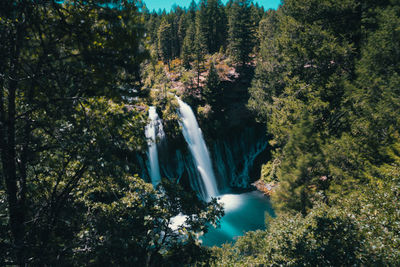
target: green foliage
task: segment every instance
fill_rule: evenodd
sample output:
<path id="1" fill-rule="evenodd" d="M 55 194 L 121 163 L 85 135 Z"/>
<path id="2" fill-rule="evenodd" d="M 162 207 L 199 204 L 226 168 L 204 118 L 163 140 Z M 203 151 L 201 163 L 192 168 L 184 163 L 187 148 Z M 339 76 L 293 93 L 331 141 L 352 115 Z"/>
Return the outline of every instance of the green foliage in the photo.
<path id="1" fill-rule="evenodd" d="M 182 57 L 183 64 L 186 69 L 189 69 L 190 67 L 190 62 L 194 61 L 193 60 L 193 53 L 195 38 L 195 29 L 193 24 L 190 24 L 188 29 L 187 30 L 185 38 L 183 42 L 181 59 Z"/>
<path id="2" fill-rule="evenodd" d="M 156 105 L 161 108 L 164 128 L 164 130 L 169 140 L 178 140 L 181 135 L 181 129 L 178 122 L 179 121 L 179 117 L 176 111 L 178 108 L 178 104 L 174 96 L 169 94 L 168 94 L 167 98 L 162 100 L 164 100 L 160 105 Z"/>
<path id="3" fill-rule="evenodd" d="M 71 201 L 80 182 L 87 176 L 102 176 L 112 173 L 116 177 L 127 171 L 135 171 L 135 167 L 129 162 L 130 157 L 145 142 L 138 133 L 144 122 L 136 111 L 122 113 L 122 107 L 111 109 L 112 100 L 117 101 L 132 95 L 131 89 L 139 93 L 139 64 L 147 55 L 139 49 L 143 29 L 137 26 L 139 22 L 135 6 L 124 1 L 120 3 L 124 8 L 114 9 L 103 7 L 92 1 L 81 4 L 67 1 L 61 5 L 54 2 L 47 4 L 30 1 L 14 1 L 1 4 L 0 12 L 1 56 L 4 63 L 0 68 L 1 77 L 0 110 L 0 149 L 2 164 L 1 182 L 7 201 L 7 231 L 1 233 L 7 249 L 1 262 L 13 262 L 19 265 L 25 265 L 29 259 L 36 262 L 50 262 L 58 257 L 68 257 L 69 249 L 80 218 L 79 207 L 74 206 Z M 110 104 L 110 111 L 103 109 Z M 105 120 L 101 115 L 110 115 Z M 71 213 L 77 215 L 69 219 Z M 131 138 L 134 133 L 138 138 Z M 100 102 L 93 103 L 94 98 Z M 45 252 L 38 253 L 39 248 Z"/>
<path id="4" fill-rule="evenodd" d="M 215 266 L 230 266 L 255 265 L 259 264 L 266 265 L 316 266 L 322 265 L 326 266 L 349 265 L 356 265 L 361 264 L 361 260 L 358 256 L 361 251 L 360 237 L 357 226 L 349 215 L 337 209 L 331 209 L 323 205 L 314 209 L 312 213 L 303 218 L 300 214 L 280 214 L 278 218 L 271 221 L 269 225 L 269 230 L 265 231 L 251 232 L 240 238 L 234 246 L 225 248 L 228 252 L 222 251 L 221 258 Z"/>
<path id="5" fill-rule="evenodd" d="M 350 190 L 357 182 L 366 182 L 373 173 L 371 166 L 390 160 L 381 154 L 380 150 L 391 145 L 398 125 L 398 116 L 393 110 L 398 109 L 397 74 L 397 53 L 394 48 L 398 42 L 396 29 L 398 5 L 388 6 L 383 10 L 384 4 L 371 13 L 376 6 L 373 2 L 361 5 L 358 1 L 294 1 L 287 1 L 277 12 L 270 12 L 260 24 L 259 32 L 261 41 L 260 48 L 261 57 L 258 62 L 254 79 L 250 90 L 251 96 L 249 107 L 256 111 L 262 120 L 267 122 L 269 132 L 273 137 L 270 143 L 277 148 L 275 156 L 281 163 L 277 172 L 277 178 L 282 184 L 275 197 L 276 206 L 305 212 L 304 205 L 299 205 L 305 198 L 310 206 L 316 192 L 330 190 L 337 191 Z M 367 28 L 369 19 L 376 22 L 372 28 Z M 379 81 L 386 81 L 378 86 Z M 365 40 L 361 36 L 368 36 Z"/>
<path id="6" fill-rule="evenodd" d="M 202 29 L 202 23 L 201 18 L 200 16 L 196 16 L 195 27 L 195 34 L 193 46 L 194 60 L 195 66 L 195 70 L 197 73 L 197 87 L 200 87 L 200 73 L 201 73 L 206 53 L 206 38 Z"/>
<path id="7" fill-rule="evenodd" d="M 145 89 L 152 90 L 152 94 L 156 94 L 153 98 L 160 100 L 166 97 L 166 92 L 168 88 L 170 88 L 171 83 L 169 78 L 166 73 L 166 67 L 160 62 L 152 62 L 143 69 L 142 76 L 144 81 L 143 85 Z"/>
<path id="8" fill-rule="evenodd" d="M 274 219 L 267 219 L 268 230 L 264 231 L 249 232 L 244 236 L 239 238 L 236 244 L 218 249 L 214 249 L 214 254 L 217 258 L 213 266 L 255 266 L 259 265 L 266 266 L 284 265 L 299 266 L 327 266 L 356 265 L 395 266 L 399 264 L 399 214 L 396 206 L 399 200 L 398 182 L 384 185 L 375 184 L 358 190 L 354 190 L 351 194 L 344 198 L 339 198 L 334 201 L 333 205 L 317 204 L 305 217 L 298 213 L 281 213 Z"/>
<path id="9" fill-rule="evenodd" d="M 395 266 L 399 264 L 400 246 L 400 238 L 399 234 L 400 228 L 398 222 L 400 218 L 397 205 L 399 198 L 399 183 L 398 176 L 400 163 L 397 160 L 396 168 L 398 172 L 385 176 L 392 178 L 394 182 L 389 182 L 385 184 L 378 182 L 371 183 L 371 185 L 358 191 L 354 190 L 346 199 L 333 202 L 338 206 L 343 205 L 345 209 L 349 210 L 352 215 L 353 219 L 362 235 L 362 244 L 365 249 L 362 256 L 365 263 L 373 265 L 391 265 Z"/>
<path id="10" fill-rule="evenodd" d="M 262 164 L 261 175 L 261 179 L 266 183 L 274 183 L 278 181 L 277 172 L 279 168 L 280 163 L 282 163 L 276 157 L 274 161 L 270 161 L 263 165 Z"/>
<path id="11" fill-rule="evenodd" d="M 162 190 L 155 191 L 150 184 L 145 183 L 139 177 L 129 177 L 120 185 L 113 183 L 109 180 L 95 188 L 91 187 L 82 198 L 89 211 L 85 213 L 85 226 L 78 235 L 80 249 L 82 253 L 78 253 L 79 262 L 86 262 L 90 265 L 97 265 L 102 264 L 124 266 L 133 264 L 138 265 L 145 263 L 149 266 L 158 266 L 162 264 L 189 264 L 199 260 L 207 251 L 201 248 L 196 239 L 195 233 L 206 231 L 205 222 L 209 221 L 213 223 L 222 215 L 221 207 L 216 205 L 216 201 L 206 204 L 199 202 L 196 196 L 185 193 L 180 187 L 163 180 Z M 179 226 L 175 229 L 171 228 L 172 218 L 183 212 L 188 216 L 185 224 Z M 180 257 L 180 253 L 191 248 L 190 258 Z M 184 203 L 191 203 L 190 206 Z"/>
<path id="12" fill-rule="evenodd" d="M 169 65 L 169 63 L 172 58 L 172 49 L 171 45 L 172 41 L 171 42 L 172 34 L 171 25 L 167 22 L 166 18 L 163 18 L 163 19 L 158 30 L 158 36 L 157 34 L 158 40 L 158 44 L 159 54 L 163 61 Z"/>
<path id="13" fill-rule="evenodd" d="M 0 67 L 0 243 L 0 262 L 4 265 L 27 266 L 60 265 L 64 266 L 101 265 L 138 265 L 157 266 L 171 264 L 170 258 L 177 259 L 180 252 L 190 251 L 193 255 L 175 262 L 179 264 L 190 264 L 197 260 L 203 260 L 208 251 L 200 248 L 195 238 L 198 232 L 206 231 L 206 222 L 214 223 L 222 214 L 221 207 L 214 202 L 204 203 L 167 181 L 157 191 L 133 174 L 140 172 L 140 166 L 136 161 L 136 154 L 146 150 L 146 142 L 143 131 L 148 116 L 134 102 L 144 100 L 132 98 L 142 96 L 142 86 L 139 74 L 140 65 L 149 54 L 143 49 L 144 28 L 136 7 L 131 1 L 119 1 L 115 9 L 100 5 L 98 1 L 64 1 L 63 3 L 21 0 L 1 2 L 0 7 L 0 55 L 3 61 Z M 186 225 L 175 231 L 170 226 L 171 219 L 181 212 L 189 215 Z M 162 76 L 164 70 L 155 64 L 146 71 Z M 159 80 L 146 76 L 146 86 L 153 87 Z M 163 114 L 166 120 L 175 107 L 171 105 Z M 163 31 L 159 42 L 166 41 Z"/>
<path id="14" fill-rule="evenodd" d="M 228 49 L 230 57 L 234 60 L 235 63 L 240 63 L 243 67 L 249 60 L 249 55 L 252 50 L 254 41 L 252 37 L 253 37 L 250 18 L 251 18 L 250 9 L 250 1 L 246 0 L 237 0 L 232 2 L 230 9 L 228 29 Z"/>
<path id="15" fill-rule="evenodd" d="M 311 200 L 316 192 L 325 187 L 327 182 L 320 178 L 327 174 L 324 172 L 325 168 L 323 164 L 323 155 L 320 149 L 320 141 L 307 116 L 292 130 L 290 138 L 283 150 L 282 156 L 284 159 L 280 165 L 280 170 L 278 178 L 280 185 L 272 197 L 276 207 L 283 209 L 292 209 L 300 211 L 306 215 L 307 208 L 311 208 Z"/>
<path id="16" fill-rule="evenodd" d="M 212 54 L 219 51 L 221 46 L 225 46 L 227 33 L 227 20 L 225 12 L 221 0 L 209 0 L 200 2 L 200 9 L 198 15 L 202 23 L 202 31 L 206 38 L 207 49 L 208 53 Z"/>
<path id="17" fill-rule="evenodd" d="M 216 266 L 269 265 L 319 266 L 356 265 L 395 266 L 399 264 L 399 235 L 398 188 L 400 179 L 399 158 L 399 85 L 399 5 L 397 1 L 325 1 L 307 1 L 287 0 L 277 12 L 269 12 L 259 25 L 260 55 L 252 85 L 249 106 L 259 114 L 259 120 L 267 123 L 269 132 L 273 137 L 271 143 L 275 148 L 272 161 L 263 166 L 262 174 L 265 181 L 278 181 L 279 185 L 272 198 L 278 213 L 277 218 L 267 222 L 268 230 L 250 233 L 239 239 L 235 245 L 215 250 Z"/>
<path id="18" fill-rule="evenodd" d="M 215 256 L 215 266 L 292 265 L 378 265 L 400 266 L 399 208 L 400 138 L 400 62 L 400 9 L 398 1 L 318 0 L 285 0 L 280 10 L 267 12 L 246 0 L 229 1 L 225 7 L 217 0 L 192 1 L 188 11 L 177 6 L 169 13 L 149 13 L 143 4 L 141 16 L 132 1 L 117 1 L 115 9 L 101 5 L 104 1 L 19 1 L 2 1 L 0 6 L 0 176 L 0 262 L 6 265 L 68 265 L 162 266 L 206 264 Z M 146 120 L 141 104 L 152 102 L 160 109 L 167 134 L 175 138 L 179 135 L 175 99 L 166 92 L 173 83 L 182 82 L 182 97 L 197 103 L 199 119 L 216 120 L 206 126 L 215 129 L 224 119 L 221 81 L 213 62 L 201 92 L 200 74 L 207 68 L 207 53 L 228 50 L 233 63 L 244 66 L 248 64 L 254 51 L 259 55 L 251 88 L 249 106 L 267 126 L 273 148 L 273 159 L 262 168 L 262 179 L 279 184 L 272 198 L 278 213 L 277 219 L 267 218 L 268 230 L 248 233 L 234 244 L 214 250 L 214 256 L 197 242 L 197 234 L 207 231 L 207 223 L 216 224 L 223 213 L 216 200 L 206 203 L 199 201 L 195 195 L 166 180 L 155 190 L 134 174 L 140 171 L 135 155 L 147 149 L 143 130 Z M 173 229 L 170 222 L 180 213 L 188 215 L 185 224 Z M 151 49 L 152 57 L 141 69 L 141 63 L 149 56 L 144 47 Z M 151 90 L 149 99 L 139 98 Z M 159 58 L 169 65 L 168 73 Z M 177 58 L 182 57 L 183 67 Z"/>
<path id="19" fill-rule="evenodd" d="M 205 99 L 207 103 L 211 104 L 214 108 L 217 108 L 217 106 L 221 100 L 222 95 L 223 91 L 221 87 L 220 78 L 216 69 L 214 65 L 214 63 L 211 63 L 206 80 L 206 81 L 202 94 Z"/>
<path id="20" fill-rule="evenodd" d="M 225 7 L 221 0 L 201 0 L 197 5 L 195 1 L 192 1 L 188 9 L 183 8 L 176 6 L 168 13 L 156 13 L 155 11 L 151 14 L 144 12 L 143 17 L 148 38 L 148 46 L 156 48 L 160 57 L 165 63 L 179 56 L 183 61 L 185 69 L 190 69 L 192 64 L 197 69 L 201 64 L 197 64 L 200 50 L 202 55 L 213 54 L 219 51 L 223 51 L 229 46 L 233 49 L 231 54 L 233 58 L 238 59 L 237 63 L 247 63 L 249 59 L 249 55 L 256 43 L 256 29 L 260 21 L 264 14 L 264 9 L 247 1 L 245 4 L 239 1 L 233 5 L 229 1 Z M 239 19 L 234 16 L 240 15 Z M 236 52 L 240 58 L 237 58 Z"/>

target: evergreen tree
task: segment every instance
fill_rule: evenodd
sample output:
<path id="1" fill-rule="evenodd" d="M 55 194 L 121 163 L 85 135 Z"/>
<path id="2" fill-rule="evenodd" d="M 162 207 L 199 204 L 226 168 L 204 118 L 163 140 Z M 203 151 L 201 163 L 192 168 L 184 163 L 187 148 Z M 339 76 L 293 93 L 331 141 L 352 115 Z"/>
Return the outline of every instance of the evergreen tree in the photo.
<path id="1" fill-rule="evenodd" d="M 358 34 L 359 30 L 353 14 L 357 14 L 357 4 L 352 1 L 344 1 L 339 4 L 331 5 L 331 1 L 327 0 L 325 4 L 318 5 L 314 0 L 303 2 L 295 0 L 285 1 L 285 5 L 280 11 L 269 13 L 267 18 L 260 23 L 261 44 L 260 49 L 261 58 L 258 63 L 251 93 L 250 106 L 255 108 L 268 122 L 269 132 L 273 134 L 272 144 L 284 149 L 277 151 L 276 155 L 282 163 L 278 178 L 286 181 L 277 196 L 283 197 L 277 201 L 285 206 L 304 212 L 304 205 L 297 205 L 298 201 L 288 196 L 303 187 L 302 196 L 297 193 L 298 199 L 312 199 L 314 192 L 308 188 L 320 188 L 317 174 L 330 180 L 339 178 L 329 174 L 318 173 L 320 168 L 328 168 L 324 160 L 334 162 L 333 157 L 328 155 L 326 146 L 322 147 L 312 153 L 307 160 L 314 163 L 315 174 L 305 172 L 302 163 L 290 171 L 284 166 L 288 160 L 290 166 L 296 166 L 292 160 L 292 152 L 284 152 L 292 145 L 291 141 L 294 136 L 306 135 L 295 133 L 303 128 L 300 124 L 304 114 L 308 114 L 309 127 L 318 133 L 317 138 L 300 141 L 310 147 L 319 147 L 321 143 L 329 143 L 332 137 L 338 137 L 349 128 L 344 99 L 345 89 L 345 80 L 350 80 L 354 75 L 354 70 L 356 54 L 354 39 L 354 34 Z M 330 14 L 335 14 L 339 19 L 334 24 Z M 305 9 L 313 9 L 313 12 L 301 12 Z M 345 27 L 346 20 L 352 27 Z M 318 158 L 315 153 L 326 156 Z"/>
<path id="2" fill-rule="evenodd" d="M 177 36 L 178 40 L 179 52 L 178 56 L 181 56 L 182 52 L 183 45 L 188 27 L 188 16 L 187 18 L 186 14 L 182 14 L 179 19 L 178 25 Z"/>
<path id="3" fill-rule="evenodd" d="M 172 42 L 171 40 L 172 52 L 172 58 L 175 58 L 180 56 L 181 52 L 180 31 L 180 19 L 183 15 L 183 10 L 179 6 L 175 6 L 171 12 L 169 13 L 168 20 L 170 22 L 171 26 L 171 36 Z"/>
<path id="4" fill-rule="evenodd" d="M 146 34 L 148 34 L 149 40 L 152 45 L 153 45 L 155 50 L 158 51 L 158 31 L 160 24 L 160 17 L 156 14 L 158 13 L 153 12 L 150 16 L 149 20 L 146 23 Z"/>
<path id="5" fill-rule="evenodd" d="M 207 7 L 207 15 L 208 31 L 206 35 L 208 40 L 208 50 L 211 54 L 219 51 L 221 47 L 225 47 L 227 36 L 227 20 L 224 9 L 223 5 L 220 0 L 208 0 Z"/>
<path id="6" fill-rule="evenodd" d="M 133 105 L 127 88 L 135 90 L 134 96 L 140 96 L 141 89 L 139 71 L 140 65 L 147 57 L 147 52 L 142 50 L 144 33 L 136 7 L 131 1 L 118 1 L 121 5 L 114 8 L 103 7 L 98 1 L 87 0 L 84 4 L 73 1 L 4 1 L 0 3 L 0 56 L 4 64 L 0 65 L 0 265 L 31 266 L 80 266 L 85 265 L 102 266 L 154 266 L 195 265 L 195 261 L 209 253 L 195 242 L 195 233 L 207 230 L 207 220 L 214 224 L 223 212 L 215 200 L 210 203 L 199 202 L 196 196 L 165 180 L 158 191 L 136 175 L 141 168 L 135 158 L 147 147 L 143 132 L 147 116 Z M 179 231 L 170 228 L 171 219 L 182 212 L 192 218 Z M 187 251 L 190 256 L 182 257 Z"/>
<path id="7" fill-rule="evenodd" d="M 242 65 L 243 66 L 250 60 L 249 55 L 253 48 L 253 37 L 251 21 L 250 6 L 249 7 L 250 1 L 248 0 L 234 0 L 231 5 L 229 14 L 228 43 L 228 49 L 230 56 L 234 61 L 234 62 Z"/>
<path id="8" fill-rule="evenodd" d="M 108 180 L 117 183 L 127 177 L 126 169 L 135 170 L 134 164 L 128 160 L 132 158 L 130 151 L 139 151 L 138 146 L 145 144 L 145 140 L 134 133 L 145 125 L 136 110 L 123 111 L 122 105 L 114 104 L 129 95 L 126 88 L 133 88 L 140 92 L 139 64 L 146 58 L 146 53 L 139 49 L 143 33 L 136 7 L 132 4 L 127 3 L 114 9 L 99 6 L 97 1 L 86 1 L 82 5 L 67 1 L 63 2 L 21 1 L 8 1 L 0 3 L 0 55 L 2 59 L 0 66 L 0 171 L 0 199 L 8 206 L 1 204 L 0 263 L 23 266 L 30 265 L 38 266 L 63 264 L 72 266 L 73 254 L 80 250 L 80 233 L 85 227 L 84 215 L 88 211 L 82 196 Z"/>
<path id="9" fill-rule="evenodd" d="M 190 19 L 193 24 L 195 21 L 196 15 L 197 9 L 198 11 L 198 6 L 195 1 L 196 0 L 192 0 L 189 6 L 188 13 Z"/>
<path id="10" fill-rule="evenodd" d="M 303 111 L 304 115 L 300 118 L 300 122 L 291 130 L 291 134 L 288 142 L 283 149 L 282 157 L 284 160 L 280 166 L 279 181 L 280 185 L 272 197 L 276 207 L 282 210 L 295 210 L 300 211 L 305 216 L 312 206 L 311 199 L 316 198 L 316 194 L 322 189 L 326 189 L 327 181 L 324 179 L 320 180 L 320 178 L 326 176 L 326 166 L 324 166 L 323 154 L 321 150 L 321 141 L 318 137 L 310 119 L 307 115 L 307 111 Z"/>
<path id="11" fill-rule="evenodd" d="M 254 45 L 256 49 L 258 49 L 259 43 L 258 37 L 257 35 L 259 28 L 259 24 L 262 19 L 264 15 L 264 11 L 263 6 L 261 9 L 258 5 L 258 3 L 255 4 L 255 6 L 252 2 L 250 5 L 251 23 L 251 31 L 253 35 L 252 39 L 254 40 L 253 46 Z"/>
<path id="12" fill-rule="evenodd" d="M 220 82 L 220 78 L 216 69 L 213 62 L 212 62 L 209 69 L 208 76 L 207 75 L 206 83 L 203 90 L 203 95 L 207 103 L 211 104 L 211 105 L 214 109 L 214 111 L 221 99 L 222 91 L 221 85 Z"/>
<path id="13" fill-rule="evenodd" d="M 201 34 L 204 39 L 206 51 L 206 52 L 210 51 L 207 49 L 209 48 L 208 43 L 209 45 L 210 33 L 209 22 L 210 18 L 208 15 L 208 1 L 206 0 L 201 0 L 199 3 L 199 8 L 196 14 L 196 18 L 195 22 L 196 26 L 196 33 L 197 31 Z"/>
<path id="14" fill-rule="evenodd" d="M 381 2 L 377 8 L 376 3 L 353 1 L 307 1 L 287 0 L 281 10 L 270 13 L 260 24 L 261 43 L 260 52 L 261 58 L 258 62 L 251 92 L 250 106 L 259 112 L 268 123 L 268 131 L 274 135 L 271 141 L 278 148 L 274 156 L 281 162 L 277 175 L 282 184 L 274 198 L 277 205 L 283 209 L 293 209 L 305 212 L 305 207 L 312 204 L 311 199 L 315 199 L 315 192 L 311 188 L 329 196 L 327 191 L 342 192 L 350 190 L 359 183 L 365 183 L 374 176 L 381 176 L 374 166 L 379 166 L 391 158 L 387 153 L 396 146 L 398 122 L 392 108 L 398 109 L 398 92 L 391 89 L 398 87 L 397 59 L 398 54 L 394 48 L 398 42 L 395 29 L 398 22 L 395 18 L 398 11 L 397 5 L 388 5 L 386 10 Z M 308 135 L 302 124 L 304 114 L 308 114 L 308 127 L 315 132 L 313 136 Z M 360 37 L 367 33 L 372 37 L 360 42 Z M 301 154 L 296 156 L 297 147 L 303 147 Z M 329 182 L 323 184 L 317 176 Z M 388 44 L 383 48 L 377 48 L 383 43 Z M 312 152 L 306 148 L 316 148 Z M 305 167 L 310 161 L 312 166 Z M 301 136 L 308 136 L 303 141 Z M 372 28 L 365 28 L 368 24 Z M 357 64 L 357 57 L 361 58 Z"/>
<path id="15" fill-rule="evenodd" d="M 195 25 L 195 34 L 193 50 L 195 64 L 195 68 L 197 75 L 197 86 L 200 87 L 200 74 L 203 66 L 204 60 L 204 58 L 207 52 L 206 39 L 202 30 L 202 26 L 201 17 L 197 15 Z"/>
<path id="16" fill-rule="evenodd" d="M 168 63 L 168 66 L 170 66 L 170 61 L 172 58 L 172 33 L 171 24 L 167 22 L 169 21 L 164 17 L 161 22 L 159 27 L 157 37 L 158 35 L 158 49 L 159 55 L 164 62 L 164 63 Z"/>
<path id="17" fill-rule="evenodd" d="M 190 63 L 193 61 L 194 51 L 193 53 L 194 48 L 195 36 L 195 27 L 193 23 L 191 23 L 188 28 L 183 42 L 182 51 L 181 57 L 183 62 L 183 66 L 187 69 L 191 68 L 190 67 Z"/>

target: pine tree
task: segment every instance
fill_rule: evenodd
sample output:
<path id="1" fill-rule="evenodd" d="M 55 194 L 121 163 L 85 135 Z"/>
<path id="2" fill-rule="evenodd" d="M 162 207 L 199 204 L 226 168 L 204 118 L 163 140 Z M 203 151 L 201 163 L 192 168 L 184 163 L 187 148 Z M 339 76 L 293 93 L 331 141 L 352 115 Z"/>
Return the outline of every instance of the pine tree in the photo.
<path id="1" fill-rule="evenodd" d="M 196 22 L 195 21 L 196 16 L 196 12 L 198 8 L 198 7 L 195 1 L 193 0 L 192 0 L 189 6 L 188 14 L 192 23 Z"/>
<path id="2" fill-rule="evenodd" d="M 195 69 L 197 73 L 197 86 L 200 87 L 200 75 L 205 56 L 207 52 L 206 41 L 206 39 L 203 32 L 201 28 L 201 19 L 198 15 L 196 18 L 195 28 L 195 32 L 194 47 L 194 51 Z"/>
<path id="3" fill-rule="evenodd" d="M 221 46 L 225 46 L 226 42 L 227 34 L 227 20 L 223 5 L 220 0 L 209 0 L 207 6 L 208 34 L 207 32 L 208 42 L 208 52 L 213 53 L 218 52 Z"/>
<path id="4" fill-rule="evenodd" d="M 191 68 L 190 67 L 190 64 L 193 60 L 193 55 L 195 35 L 195 28 L 193 23 L 190 23 L 190 24 L 186 32 L 182 47 L 182 49 L 181 58 L 183 62 L 183 66 L 187 69 Z"/>
<path id="5" fill-rule="evenodd" d="M 211 63 L 205 86 L 203 90 L 203 95 L 206 100 L 207 103 L 211 104 L 211 105 L 215 110 L 215 107 L 220 100 L 222 92 L 222 90 L 220 84 L 220 78 L 216 69 L 214 65 L 214 63 Z"/>
<path id="6" fill-rule="evenodd" d="M 208 9 L 208 5 L 207 0 L 201 0 L 199 3 L 199 9 L 196 14 L 196 21 L 195 19 L 196 27 L 196 34 L 199 33 L 204 37 L 204 43 L 207 51 L 208 53 L 210 35 L 209 22 Z"/>
<path id="7" fill-rule="evenodd" d="M 160 26 L 158 30 L 158 49 L 159 55 L 164 62 L 164 63 L 168 63 L 168 66 L 170 66 L 170 60 L 172 57 L 172 41 L 171 24 L 168 23 L 165 17 L 164 17 L 161 22 Z"/>
<path id="8" fill-rule="evenodd" d="M 171 12 L 168 16 L 168 21 L 170 22 L 171 26 L 171 36 L 172 42 L 171 40 L 172 52 L 172 58 L 175 58 L 180 56 L 182 43 L 180 37 L 180 27 L 181 17 L 183 17 L 184 11 L 178 6 L 174 6 L 172 11 Z"/>
<path id="9" fill-rule="evenodd" d="M 320 145 L 321 142 L 312 124 L 312 119 L 308 116 L 305 110 L 299 123 L 292 129 L 290 138 L 283 150 L 284 160 L 280 166 L 280 170 L 278 173 L 278 178 L 280 185 L 273 196 L 274 203 L 276 203 L 276 207 L 282 210 L 290 209 L 302 212 L 304 216 L 312 205 L 311 200 L 325 183 L 319 179 L 325 175 L 326 168 L 323 164 L 323 153 L 321 152 Z"/>
<path id="10" fill-rule="evenodd" d="M 243 67 L 249 60 L 249 55 L 252 50 L 253 46 L 253 37 L 250 17 L 250 6 L 249 8 L 250 0 L 234 0 L 230 9 L 229 19 L 228 42 L 228 47 L 229 53 L 234 62 L 242 65 Z"/>
<path id="11" fill-rule="evenodd" d="M 160 24 L 160 19 L 157 13 L 153 12 L 150 16 L 149 20 L 146 23 L 146 35 L 148 35 L 151 44 L 156 48 L 158 47 L 158 31 Z"/>
<path id="12" fill-rule="evenodd" d="M 178 30 L 177 34 L 178 40 L 179 49 L 180 53 L 178 55 L 180 56 L 182 53 L 183 44 L 186 34 L 186 32 L 188 28 L 188 19 L 186 15 L 187 14 L 182 14 L 179 19 L 178 24 Z"/>

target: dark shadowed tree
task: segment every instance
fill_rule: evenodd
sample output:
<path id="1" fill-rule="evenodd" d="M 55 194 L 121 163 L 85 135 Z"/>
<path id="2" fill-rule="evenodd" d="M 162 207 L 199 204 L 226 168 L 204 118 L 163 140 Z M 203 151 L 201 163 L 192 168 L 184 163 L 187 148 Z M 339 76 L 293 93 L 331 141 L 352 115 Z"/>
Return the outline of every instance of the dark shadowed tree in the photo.
<path id="1" fill-rule="evenodd" d="M 243 67 L 250 59 L 249 55 L 253 48 L 253 37 L 251 21 L 250 15 L 250 0 L 236 0 L 232 2 L 228 19 L 229 20 L 228 27 L 228 49 L 230 57 L 234 60 L 234 62 L 242 65 Z"/>
<path id="2" fill-rule="evenodd" d="M 163 61 L 163 62 L 168 64 L 169 67 L 170 65 L 170 59 L 171 61 L 173 55 L 172 52 L 173 39 L 172 27 L 171 25 L 167 20 L 165 16 L 161 21 L 158 31 L 157 38 L 158 36 L 158 52 L 160 57 Z"/>
<path id="3" fill-rule="evenodd" d="M 200 74 L 202 70 L 204 62 L 204 58 L 207 52 L 207 48 L 206 39 L 202 30 L 201 18 L 198 16 L 196 17 L 195 28 L 195 35 L 193 48 L 194 62 L 195 68 L 197 75 L 197 85 L 199 88 L 200 84 Z"/>

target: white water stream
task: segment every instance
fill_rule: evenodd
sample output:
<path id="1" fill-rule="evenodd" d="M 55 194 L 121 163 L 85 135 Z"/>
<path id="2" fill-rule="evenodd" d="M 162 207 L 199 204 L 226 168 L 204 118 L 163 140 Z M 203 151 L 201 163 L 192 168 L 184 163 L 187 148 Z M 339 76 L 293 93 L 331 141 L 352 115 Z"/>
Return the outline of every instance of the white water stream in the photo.
<path id="1" fill-rule="evenodd" d="M 189 163 L 193 171 L 192 176 L 196 181 L 193 185 L 204 201 L 210 201 L 212 197 L 219 197 L 219 203 L 223 204 L 225 211 L 225 215 L 220 222 L 220 228 L 215 228 L 210 226 L 209 232 L 200 238 L 201 242 L 207 246 L 221 245 L 226 242 L 234 241 L 237 237 L 243 235 L 245 231 L 260 229 L 264 229 L 265 212 L 268 212 L 271 216 L 275 216 L 267 199 L 259 191 L 237 194 L 231 192 L 227 194 L 219 195 L 216 179 L 209 152 L 198 124 L 195 115 L 190 106 L 183 102 L 177 97 L 179 105 L 179 110 L 180 124 L 182 128 L 182 133 L 190 151 L 193 164 Z M 161 180 L 159 159 L 158 158 L 157 142 L 165 138 L 161 119 L 159 118 L 155 107 L 150 107 L 149 112 L 149 123 L 146 127 L 145 134 L 148 140 L 148 161 L 147 165 L 152 183 L 155 187 Z M 248 151 L 245 161 L 242 177 L 238 177 L 239 181 L 244 180 L 248 177 L 249 167 L 259 153 L 265 149 L 266 142 L 260 142 L 255 149 L 246 150 L 245 143 L 241 143 L 241 151 Z M 230 149 L 225 149 L 228 153 L 228 162 L 223 161 L 222 158 L 216 158 L 217 170 L 219 175 L 223 177 L 227 176 L 230 171 L 236 173 L 236 168 L 234 159 Z M 182 227 L 186 226 L 187 215 L 181 213 L 172 218 L 169 226 L 172 230 L 177 231 Z M 183 168 L 183 162 L 179 162 Z"/>
<path id="2" fill-rule="evenodd" d="M 152 185 L 156 186 L 160 183 L 161 179 L 157 148 L 156 137 L 160 138 L 160 139 L 164 137 L 164 133 L 161 121 L 159 118 L 155 107 L 151 106 L 149 109 L 149 117 L 150 121 L 148 125 L 146 126 L 145 131 L 145 135 L 148 140 L 148 149 L 149 167 L 149 171 L 151 179 Z"/>
<path id="3" fill-rule="evenodd" d="M 201 194 L 204 200 L 209 201 L 213 197 L 218 196 L 218 190 L 215 177 L 213 170 L 211 161 L 210 156 L 201 131 L 198 124 L 195 116 L 190 106 L 182 101 L 177 96 L 177 100 L 179 104 L 179 115 L 181 119 L 180 123 L 182 128 L 182 132 L 185 139 L 189 147 L 191 153 L 195 162 L 194 162 L 199 172 L 202 179 L 202 183 Z"/>

